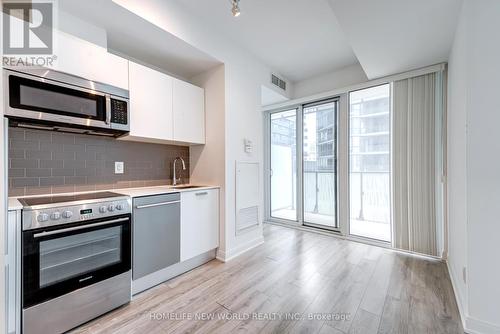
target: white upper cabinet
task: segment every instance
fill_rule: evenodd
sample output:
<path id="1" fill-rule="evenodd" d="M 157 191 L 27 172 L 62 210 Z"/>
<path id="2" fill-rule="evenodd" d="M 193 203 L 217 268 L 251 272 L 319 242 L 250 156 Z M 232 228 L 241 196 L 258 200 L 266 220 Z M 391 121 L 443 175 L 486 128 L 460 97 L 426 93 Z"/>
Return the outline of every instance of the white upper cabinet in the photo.
<path id="1" fill-rule="evenodd" d="M 130 132 L 127 136 L 119 138 L 124 140 L 174 144 L 205 144 L 205 124 L 204 89 L 180 80 L 150 68 L 130 61 L 129 66 L 130 122 Z"/>
<path id="2" fill-rule="evenodd" d="M 173 78 L 165 74 L 135 63 L 129 61 L 130 119 L 130 138 L 124 139 L 135 139 L 147 141 L 173 141 L 173 135 L 172 90 Z"/>
<path id="3" fill-rule="evenodd" d="M 128 90 L 129 89 L 128 66 L 128 60 L 112 54 L 108 53 L 106 49 L 63 32 L 59 31 L 55 31 L 55 35 L 57 46 L 55 50 L 57 58 L 53 64 L 53 69 L 87 79 L 111 85 Z"/>
<path id="4" fill-rule="evenodd" d="M 204 96 L 204 89 L 174 78 L 173 85 L 173 102 L 174 128 L 173 133 L 175 141 L 184 142 L 195 144 L 205 144 L 205 119 Z"/>

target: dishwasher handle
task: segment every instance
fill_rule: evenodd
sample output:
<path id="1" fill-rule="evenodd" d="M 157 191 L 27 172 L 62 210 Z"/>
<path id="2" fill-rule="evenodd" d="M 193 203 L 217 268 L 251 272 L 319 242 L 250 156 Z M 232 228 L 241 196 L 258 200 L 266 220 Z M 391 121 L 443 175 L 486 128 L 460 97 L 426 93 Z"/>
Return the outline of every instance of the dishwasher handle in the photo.
<path id="1" fill-rule="evenodd" d="M 139 205 L 135 206 L 135 209 L 141 209 L 155 207 L 161 206 L 170 205 L 178 203 L 180 203 L 180 200 L 177 200 L 173 201 L 163 202 L 151 204 Z"/>

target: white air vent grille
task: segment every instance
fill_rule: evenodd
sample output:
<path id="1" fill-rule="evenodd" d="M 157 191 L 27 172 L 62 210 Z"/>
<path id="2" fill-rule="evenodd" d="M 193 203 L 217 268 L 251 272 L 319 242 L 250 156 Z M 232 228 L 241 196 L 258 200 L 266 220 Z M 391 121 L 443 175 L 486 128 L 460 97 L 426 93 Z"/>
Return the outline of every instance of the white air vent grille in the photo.
<path id="1" fill-rule="evenodd" d="M 260 225 L 259 217 L 260 191 L 259 183 L 260 165 L 258 162 L 250 162 L 238 161 L 236 164 L 236 229 L 236 235 L 240 235 L 249 231 L 254 227 Z"/>
<path id="2" fill-rule="evenodd" d="M 286 90 L 286 81 L 285 81 L 277 76 L 273 74 L 271 76 L 271 80 L 272 84 L 278 87 L 283 90 Z"/>
<path id="3" fill-rule="evenodd" d="M 243 230 L 257 225 L 259 224 L 259 215 L 258 206 L 254 206 L 252 207 L 244 208 L 239 210 L 237 218 L 237 234 Z"/>

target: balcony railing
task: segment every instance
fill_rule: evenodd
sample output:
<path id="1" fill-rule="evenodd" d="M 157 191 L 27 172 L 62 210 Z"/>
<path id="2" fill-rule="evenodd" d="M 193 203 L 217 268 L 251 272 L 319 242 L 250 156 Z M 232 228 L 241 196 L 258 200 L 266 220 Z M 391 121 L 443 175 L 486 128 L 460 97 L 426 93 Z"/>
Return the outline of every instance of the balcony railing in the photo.
<path id="1" fill-rule="evenodd" d="M 362 220 L 385 223 L 389 223 L 390 219 L 390 172 L 350 172 L 350 215 L 352 219 Z M 336 174 L 329 171 L 304 171 L 304 212 L 326 215 L 334 215 L 336 211 L 337 194 L 336 187 Z"/>

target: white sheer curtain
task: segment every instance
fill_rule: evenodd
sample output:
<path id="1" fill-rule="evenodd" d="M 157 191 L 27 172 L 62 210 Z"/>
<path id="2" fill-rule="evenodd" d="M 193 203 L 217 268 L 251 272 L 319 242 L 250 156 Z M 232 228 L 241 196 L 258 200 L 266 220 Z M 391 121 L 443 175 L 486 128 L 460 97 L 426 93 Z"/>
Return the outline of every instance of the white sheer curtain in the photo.
<path id="1" fill-rule="evenodd" d="M 442 164 L 442 146 L 441 142 L 442 120 L 442 73 L 433 73 L 394 82 L 393 91 L 393 165 L 394 209 L 393 213 L 394 247 L 405 250 L 436 256 L 440 256 L 441 249 L 441 239 L 442 220 L 440 216 L 441 210 L 440 193 L 437 186 L 440 182 L 440 164 Z"/>

